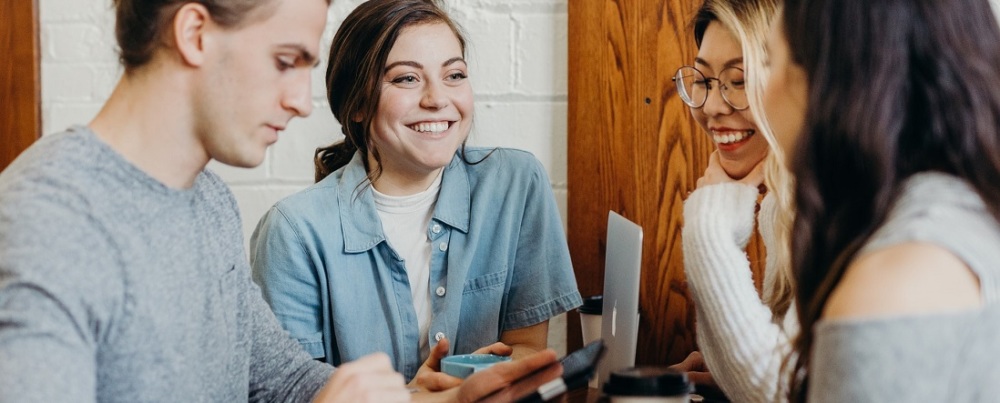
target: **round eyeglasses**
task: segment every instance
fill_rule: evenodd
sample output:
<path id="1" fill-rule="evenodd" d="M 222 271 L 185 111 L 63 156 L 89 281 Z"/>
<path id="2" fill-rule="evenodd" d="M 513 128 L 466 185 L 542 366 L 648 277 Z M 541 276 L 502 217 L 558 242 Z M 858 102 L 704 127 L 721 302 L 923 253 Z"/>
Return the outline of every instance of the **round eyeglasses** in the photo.
<path id="1" fill-rule="evenodd" d="M 685 104 L 692 108 L 701 108 L 706 102 L 712 87 L 712 81 L 717 81 L 723 100 L 735 110 L 744 110 L 748 108 L 749 104 L 745 89 L 744 71 L 738 67 L 729 67 L 721 71 L 717 77 L 707 77 L 695 67 L 689 66 L 679 68 L 672 79 L 676 86 L 677 92 Z"/>

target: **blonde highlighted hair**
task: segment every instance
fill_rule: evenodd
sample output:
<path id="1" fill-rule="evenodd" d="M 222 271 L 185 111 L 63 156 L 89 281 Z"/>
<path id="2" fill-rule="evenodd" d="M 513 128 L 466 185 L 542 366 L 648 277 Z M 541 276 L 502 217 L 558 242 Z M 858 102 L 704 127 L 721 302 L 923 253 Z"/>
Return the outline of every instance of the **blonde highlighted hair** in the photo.
<path id="1" fill-rule="evenodd" d="M 762 108 L 763 102 L 762 95 L 769 73 L 765 64 L 766 58 L 765 43 L 771 25 L 779 9 L 779 0 L 705 0 L 694 22 L 696 41 L 700 47 L 702 36 L 710 21 L 717 21 L 737 38 L 742 48 L 746 87 L 751 114 L 757 126 L 757 132 L 764 135 L 769 145 L 769 152 L 765 160 L 765 183 L 776 202 L 777 208 L 774 226 L 775 242 L 767 252 L 770 261 L 774 262 L 772 281 L 765 285 L 764 301 L 772 311 L 776 322 L 780 322 L 790 307 L 794 296 L 793 274 L 791 270 L 790 235 L 794 215 L 793 202 L 794 180 L 784 163 L 783 152 L 778 146 Z"/>

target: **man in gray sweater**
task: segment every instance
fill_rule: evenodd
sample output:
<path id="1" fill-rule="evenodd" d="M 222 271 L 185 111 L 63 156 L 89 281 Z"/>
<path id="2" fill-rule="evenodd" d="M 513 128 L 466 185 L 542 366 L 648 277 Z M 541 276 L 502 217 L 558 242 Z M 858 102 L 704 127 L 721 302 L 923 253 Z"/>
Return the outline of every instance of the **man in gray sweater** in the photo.
<path id="1" fill-rule="evenodd" d="M 281 401 L 344 401 L 475 400 L 555 360 L 550 351 L 499 369 L 442 394 L 410 394 L 384 354 L 366 357 L 336 369 L 311 359 L 279 325 L 250 278 L 236 202 L 226 185 L 205 167 L 212 158 L 239 167 L 255 167 L 290 119 L 311 113 L 310 76 L 326 21 L 329 0 L 260 1 L 230 0 L 116 0 L 116 32 L 126 73 L 94 121 L 39 140 L 0 175 L 0 402 Z"/>

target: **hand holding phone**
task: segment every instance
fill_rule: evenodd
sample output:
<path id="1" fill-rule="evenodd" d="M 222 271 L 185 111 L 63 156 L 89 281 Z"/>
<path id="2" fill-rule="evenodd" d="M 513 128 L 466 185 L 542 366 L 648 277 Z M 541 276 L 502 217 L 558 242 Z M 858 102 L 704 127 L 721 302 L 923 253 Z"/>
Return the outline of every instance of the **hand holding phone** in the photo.
<path id="1" fill-rule="evenodd" d="M 569 391 L 585 386 L 589 380 L 594 374 L 597 364 L 602 357 L 605 349 L 602 340 L 597 340 L 563 358 L 560 362 L 563 370 L 561 377 L 555 377 L 524 394 L 514 396 L 519 396 L 516 401 L 520 403 L 531 403 L 548 401 Z"/>
<path id="2" fill-rule="evenodd" d="M 457 397 L 458 402 L 510 402 L 533 391 L 546 382 L 561 376 L 563 368 L 559 363 L 553 350 L 547 349 L 514 361 L 496 364 L 485 370 L 477 372 L 469 376 L 458 390 Z"/>

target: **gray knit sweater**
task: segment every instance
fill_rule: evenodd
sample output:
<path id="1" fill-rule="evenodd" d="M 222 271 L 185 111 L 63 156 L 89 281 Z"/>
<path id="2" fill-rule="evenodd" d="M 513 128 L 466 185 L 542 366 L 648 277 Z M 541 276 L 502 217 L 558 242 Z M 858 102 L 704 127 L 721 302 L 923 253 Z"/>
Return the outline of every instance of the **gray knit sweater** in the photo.
<path id="1" fill-rule="evenodd" d="M 1000 262 L 1000 226 L 987 211 L 982 200 L 974 190 L 958 178 L 938 173 L 921 173 L 909 179 L 900 197 L 895 203 L 886 223 L 874 235 L 858 255 L 906 242 L 925 242 L 947 249 L 965 262 L 978 277 L 985 309 L 952 314 L 914 315 L 889 318 L 822 321 L 815 327 L 815 343 L 810 368 L 809 402 L 1000 402 Z"/>
<path id="2" fill-rule="evenodd" d="M 324 383 L 333 369 L 312 359 L 281 329 L 251 280 L 243 246 L 240 220 L 234 198 L 217 176 L 205 170 L 190 190 L 171 190 L 127 162 L 84 127 L 75 127 L 67 132 L 48 136 L 37 142 L 0 175 L 0 402 L 157 402 L 308 401 Z"/>

